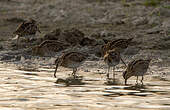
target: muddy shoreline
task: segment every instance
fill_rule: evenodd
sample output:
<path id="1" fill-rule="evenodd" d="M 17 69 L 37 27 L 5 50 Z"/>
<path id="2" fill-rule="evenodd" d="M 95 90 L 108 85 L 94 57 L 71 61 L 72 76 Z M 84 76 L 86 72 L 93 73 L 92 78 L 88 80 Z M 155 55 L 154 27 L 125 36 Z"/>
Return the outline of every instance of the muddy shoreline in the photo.
<path id="1" fill-rule="evenodd" d="M 108 110 L 112 109 L 121 110 L 125 109 L 134 110 L 170 110 L 170 44 L 170 10 L 169 8 L 170 4 L 169 0 L 150 2 L 135 0 L 117 1 L 119 0 L 103 0 L 105 1 L 95 0 L 91 1 L 87 0 L 56 0 L 58 1 L 50 0 L 0 0 L 0 9 L 2 12 L 0 16 L 0 74 L 1 78 L 0 82 L 1 86 L 0 93 L 0 110 L 55 110 L 59 109 L 64 110 L 77 110 L 81 109 L 90 110 Z M 100 57 L 99 49 L 101 45 L 108 41 L 121 38 L 129 38 L 134 37 L 133 43 L 129 47 L 123 58 L 128 64 L 131 60 L 141 58 L 147 58 L 152 55 L 153 60 L 152 61 L 150 67 L 153 73 L 147 73 L 144 78 L 144 87 L 136 87 L 134 86 L 136 78 L 134 76 L 127 81 L 129 85 L 125 86 L 122 74 L 125 68 L 121 62 L 115 69 L 118 85 L 106 85 L 106 74 L 107 66 Z M 39 44 L 42 38 L 49 38 L 50 34 L 60 28 L 62 32 L 63 32 L 76 28 L 84 34 L 74 34 L 79 36 L 78 42 L 85 38 L 86 43 L 73 44 L 70 48 L 68 45 L 64 45 L 59 50 L 66 46 L 68 49 L 52 53 L 52 56 L 33 56 L 32 53 L 31 46 Z M 72 49 L 78 51 L 87 52 L 91 54 L 85 63 L 78 69 L 78 74 L 83 77 L 82 84 L 71 85 L 67 86 L 62 83 L 58 84 L 56 82 L 58 78 L 67 78 L 71 74 L 72 70 L 66 68 L 60 67 L 57 73 L 57 78 L 53 77 L 55 65 L 54 64 L 55 59 L 64 52 Z M 15 47 L 15 42 L 13 33 L 18 25 L 25 20 L 31 18 L 36 19 L 39 23 L 41 33 L 36 33 L 36 39 L 31 40 L 36 41 L 29 45 L 23 37 L 21 40 L 21 48 L 17 49 Z M 72 40 L 67 39 L 68 43 L 72 43 Z M 66 43 L 63 39 L 63 43 Z"/>

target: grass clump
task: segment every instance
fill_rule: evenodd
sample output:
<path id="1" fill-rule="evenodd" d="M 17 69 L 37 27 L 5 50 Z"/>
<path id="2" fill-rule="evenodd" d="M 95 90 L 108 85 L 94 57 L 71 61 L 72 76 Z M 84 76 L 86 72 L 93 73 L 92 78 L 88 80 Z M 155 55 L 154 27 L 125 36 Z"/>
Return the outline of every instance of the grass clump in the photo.
<path id="1" fill-rule="evenodd" d="M 161 0 L 145 0 L 144 5 L 147 6 L 156 6 L 160 4 Z"/>
<path id="2" fill-rule="evenodd" d="M 165 8 L 170 9 L 170 5 L 166 6 L 163 6 L 163 8 Z"/>

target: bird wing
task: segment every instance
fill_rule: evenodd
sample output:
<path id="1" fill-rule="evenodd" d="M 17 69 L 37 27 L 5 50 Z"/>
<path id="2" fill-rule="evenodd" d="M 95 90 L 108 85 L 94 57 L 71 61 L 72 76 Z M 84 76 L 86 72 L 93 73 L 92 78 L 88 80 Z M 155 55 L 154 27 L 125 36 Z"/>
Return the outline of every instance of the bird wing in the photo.
<path id="1" fill-rule="evenodd" d="M 14 34 L 18 34 L 26 29 L 24 28 L 25 26 L 25 22 L 22 22 L 17 28 L 15 32 L 14 33 Z"/>
<path id="2" fill-rule="evenodd" d="M 130 66 L 129 70 L 134 71 L 142 71 L 146 70 L 149 66 L 149 62 L 147 60 L 143 60 L 142 59 L 138 60 L 134 60 L 130 65 Z"/>
<path id="3" fill-rule="evenodd" d="M 86 58 L 84 54 L 77 52 L 71 52 L 69 53 L 68 53 L 63 56 L 65 58 L 63 59 L 68 59 L 73 61 L 74 62 L 80 62 L 84 60 L 86 59 L 84 58 Z"/>
<path id="4" fill-rule="evenodd" d="M 135 69 L 135 65 L 137 62 L 137 60 L 134 60 L 128 64 L 127 70 L 129 71 L 133 71 L 134 67 Z"/>
<path id="5" fill-rule="evenodd" d="M 116 42 L 113 42 L 115 43 L 111 45 L 111 48 L 123 48 L 123 49 L 128 47 L 128 44 L 125 39 L 121 39 L 117 40 Z"/>
<path id="6" fill-rule="evenodd" d="M 26 21 L 28 22 L 24 22 L 19 25 L 14 33 L 15 34 L 24 35 L 35 34 L 38 29 L 37 25 L 33 23 Z"/>

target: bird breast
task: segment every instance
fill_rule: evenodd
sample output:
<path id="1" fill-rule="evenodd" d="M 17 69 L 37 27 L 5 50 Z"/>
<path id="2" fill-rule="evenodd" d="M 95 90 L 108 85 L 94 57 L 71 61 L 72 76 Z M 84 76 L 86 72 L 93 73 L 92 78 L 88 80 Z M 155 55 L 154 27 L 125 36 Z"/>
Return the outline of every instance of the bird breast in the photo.
<path id="1" fill-rule="evenodd" d="M 115 66 L 119 64 L 120 60 L 120 58 L 118 56 L 114 55 L 105 55 L 104 59 L 105 63 L 106 63 L 110 66 Z"/>

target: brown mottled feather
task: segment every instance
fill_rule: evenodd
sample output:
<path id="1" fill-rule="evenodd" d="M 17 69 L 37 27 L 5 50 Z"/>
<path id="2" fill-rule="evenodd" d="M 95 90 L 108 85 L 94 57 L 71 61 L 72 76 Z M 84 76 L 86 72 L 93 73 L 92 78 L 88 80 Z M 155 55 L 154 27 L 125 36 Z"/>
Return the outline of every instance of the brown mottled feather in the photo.
<path id="1" fill-rule="evenodd" d="M 65 61 L 60 64 L 62 65 L 66 63 L 66 61 L 79 62 L 77 63 L 81 62 L 86 58 L 84 54 L 77 52 L 70 52 L 68 53 L 63 55 L 62 58 L 63 61 Z"/>
<path id="2" fill-rule="evenodd" d="M 56 77 L 56 74 L 55 76 L 58 66 L 62 66 L 68 68 L 73 68 L 73 73 L 72 73 L 75 79 L 75 74 L 77 70 L 78 67 L 84 62 L 88 55 L 84 54 L 85 53 L 75 52 L 67 52 L 69 53 L 64 53 L 61 57 L 57 58 L 55 62 L 56 64 L 56 68 L 54 73 L 54 77 Z"/>
<path id="3" fill-rule="evenodd" d="M 29 35 L 33 35 L 36 34 L 37 30 L 39 33 L 40 31 L 37 25 L 35 20 L 31 19 L 27 21 L 25 21 L 19 25 L 14 33 L 15 34 L 21 36 Z"/>
<path id="4" fill-rule="evenodd" d="M 42 57 L 43 56 L 43 52 L 47 52 L 51 51 L 56 52 L 63 50 L 69 46 L 70 45 L 54 40 L 46 40 L 44 41 L 40 44 L 32 48 L 32 51 L 33 55 L 39 55 L 39 53 Z M 46 51 L 47 50 L 49 51 Z"/>
<path id="5" fill-rule="evenodd" d="M 140 60 L 135 60 L 131 62 L 128 66 L 127 70 L 130 72 L 134 72 L 138 70 L 138 67 L 139 69 L 144 71 L 144 69 L 148 69 L 150 61 L 151 60 L 146 60 L 138 59 Z M 135 75 L 138 75 L 136 74 L 132 73 Z"/>
<path id="6" fill-rule="evenodd" d="M 122 51 L 124 51 L 126 49 L 133 38 L 128 38 L 130 39 L 120 39 L 109 42 L 106 44 L 102 46 L 102 49 L 103 53 L 102 51 L 103 55 L 107 52 L 106 51 L 114 49 L 116 49 L 121 52 Z"/>
<path id="7" fill-rule="evenodd" d="M 142 82 L 144 74 L 146 73 L 148 68 L 149 68 L 149 64 L 151 60 L 152 59 L 146 60 L 140 59 L 138 60 L 134 60 L 128 64 L 128 66 L 126 70 L 123 74 L 123 76 L 125 80 L 125 85 L 127 80 L 127 79 L 133 76 L 138 76 L 136 77 L 141 76 L 142 76 L 142 78 L 141 82 L 144 83 Z M 137 79 L 138 81 L 138 78 Z"/>
<path id="8" fill-rule="evenodd" d="M 111 66 L 112 65 L 113 65 L 120 62 L 120 56 L 119 52 L 118 52 L 114 50 L 111 50 L 105 53 L 107 54 L 104 55 L 104 59 L 105 63 L 106 63 Z"/>
<path id="9" fill-rule="evenodd" d="M 121 60 L 120 52 L 114 49 L 112 50 L 107 51 L 105 55 L 104 56 L 104 62 L 108 65 L 108 69 L 107 78 L 109 78 L 109 73 L 110 67 L 113 67 L 113 70 L 115 66 L 119 64 L 120 60 L 125 64 L 126 67 L 126 65 L 122 59 Z M 115 79 L 115 74 L 113 74 L 114 76 Z"/>

